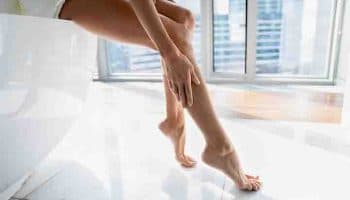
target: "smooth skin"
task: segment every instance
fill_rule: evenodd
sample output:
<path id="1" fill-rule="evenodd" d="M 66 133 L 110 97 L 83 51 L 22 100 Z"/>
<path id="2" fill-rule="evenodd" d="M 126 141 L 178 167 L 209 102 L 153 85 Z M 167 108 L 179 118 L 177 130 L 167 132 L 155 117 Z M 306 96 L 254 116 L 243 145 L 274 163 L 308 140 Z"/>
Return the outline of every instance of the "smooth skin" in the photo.
<path id="1" fill-rule="evenodd" d="M 205 82 L 196 63 L 191 42 L 194 26 L 194 18 L 190 11 L 166 0 L 82 0 L 67 0 L 60 14 L 60 18 L 74 21 L 74 22 L 87 30 L 100 36 L 121 42 L 139 45 L 151 48 L 160 52 L 162 59 L 163 79 L 165 90 L 167 118 L 159 126 L 162 132 L 171 139 L 174 145 L 177 160 L 185 167 L 192 167 L 196 164 L 193 159 L 185 154 L 185 134 L 184 109 L 186 109 L 202 132 L 206 142 L 206 146 L 202 154 L 202 160 L 207 164 L 221 171 L 231 178 L 241 190 L 256 191 L 261 187 L 261 182 L 258 177 L 246 174 L 241 165 L 234 147 L 227 136 L 218 119 L 213 108 Z"/>

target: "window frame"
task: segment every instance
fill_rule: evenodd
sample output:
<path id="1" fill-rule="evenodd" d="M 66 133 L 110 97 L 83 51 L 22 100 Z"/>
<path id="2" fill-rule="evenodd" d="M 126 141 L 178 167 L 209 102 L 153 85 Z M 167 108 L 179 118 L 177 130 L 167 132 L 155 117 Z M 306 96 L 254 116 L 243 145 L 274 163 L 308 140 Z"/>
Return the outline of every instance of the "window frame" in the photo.
<path id="1" fill-rule="evenodd" d="M 257 0 L 247 0 L 246 13 L 246 50 L 245 74 L 226 73 L 220 72 L 214 72 L 214 40 L 213 25 L 214 0 L 209 0 L 205 1 L 200 1 L 201 23 L 201 70 L 206 81 L 212 83 L 264 83 L 275 84 L 286 83 L 299 84 L 322 85 L 335 85 L 335 77 L 338 66 L 339 49 L 341 38 L 341 33 L 345 8 L 345 4 L 344 0 L 334 0 L 334 4 L 332 14 L 332 24 L 331 24 L 327 64 L 327 73 L 325 77 L 296 75 L 264 74 L 256 74 L 256 40 L 257 18 Z M 163 78 L 161 73 L 111 73 L 108 64 L 107 42 L 103 39 L 99 39 L 98 44 L 98 80 L 107 81 L 162 81 Z"/>

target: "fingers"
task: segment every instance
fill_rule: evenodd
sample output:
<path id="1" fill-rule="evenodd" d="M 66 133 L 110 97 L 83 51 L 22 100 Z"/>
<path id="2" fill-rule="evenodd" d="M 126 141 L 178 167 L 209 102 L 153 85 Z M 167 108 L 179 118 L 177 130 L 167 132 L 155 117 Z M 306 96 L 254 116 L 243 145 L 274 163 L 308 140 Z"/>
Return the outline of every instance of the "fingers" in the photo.
<path id="1" fill-rule="evenodd" d="M 185 86 L 186 97 L 187 103 L 188 106 L 192 106 L 193 102 L 192 86 L 191 85 L 191 74 L 192 73 L 188 72 L 188 76 L 187 83 Z"/>
<path id="2" fill-rule="evenodd" d="M 181 84 L 181 83 L 177 85 L 178 87 L 178 93 L 180 97 L 180 100 L 183 106 L 183 107 L 192 106 L 193 102 L 193 98 L 191 80 L 191 73 L 192 72 L 188 71 L 186 81 L 184 84 Z"/>
<path id="3" fill-rule="evenodd" d="M 192 80 L 194 80 L 195 84 L 199 84 L 200 83 L 198 78 L 195 74 L 193 70 L 189 70 L 187 74 L 187 76 L 185 80 L 183 78 L 181 82 L 174 82 L 169 80 L 169 85 L 170 89 L 174 92 L 177 99 L 179 101 L 182 103 L 183 107 L 192 106 L 193 104 L 193 95 L 192 84 Z"/>
<path id="4" fill-rule="evenodd" d="M 186 98 L 185 89 L 184 85 L 180 84 L 178 86 L 178 93 L 180 97 L 180 101 L 181 101 L 183 107 L 186 107 L 187 103 Z"/>
<path id="5" fill-rule="evenodd" d="M 172 80 L 168 79 L 168 84 L 170 89 L 174 94 L 177 100 L 179 101 L 181 100 L 179 95 L 179 91 L 178 87 Z"/>
<path id="6" fill-rule="evenodd" d="M 179 91 L 178 87 L 175 83 L 174 85 L 174 93 L 178 101 L 181 101 L 179 93 Z"/>
<path id="7" fill-rule="evenodd" d="M 191 77 L 192 81 L 197 85 L 200 85 L 199 77 L 197 75 L 196 70 L 195 72 L 194 68 L 192 68 L 191 73 Z"/>
<path id="8" fill-rule="evenodd" d="M 168 84 L 171 91 L 175 93 L 175 89 L 174 85 L 172 81 L 168 80 Z"/>

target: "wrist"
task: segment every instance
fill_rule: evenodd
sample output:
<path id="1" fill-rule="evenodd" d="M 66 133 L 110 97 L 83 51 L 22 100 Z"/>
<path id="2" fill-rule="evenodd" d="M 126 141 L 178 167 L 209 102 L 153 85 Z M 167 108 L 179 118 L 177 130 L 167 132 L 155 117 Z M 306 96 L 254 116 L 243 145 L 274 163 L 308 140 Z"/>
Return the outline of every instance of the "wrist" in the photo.
<path id="1" fill-rule="evenodd" d="M 165 52 L 160 51 L 161 56 L 166 62 L 171 63 L 175 60 L 179 58 L 178 57 L 182 54 L 181 53 L 178 49 L 172 49 L 170 50 L 168 49 L 164 51 Z"/>

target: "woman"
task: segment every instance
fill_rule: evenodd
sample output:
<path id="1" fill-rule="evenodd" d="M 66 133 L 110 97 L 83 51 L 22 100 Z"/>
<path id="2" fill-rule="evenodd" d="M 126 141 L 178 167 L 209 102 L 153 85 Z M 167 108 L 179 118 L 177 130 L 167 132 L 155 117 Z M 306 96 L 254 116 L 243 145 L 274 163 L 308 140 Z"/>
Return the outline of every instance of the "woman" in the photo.
<path id="1" fill-rule="evenodd" d="M 186 108 L 203 133 L 206 142 L 206 146 L 202 154 L 202 158 L 205 163 L 223 172 L 233 180 L 241 190 L 257 191 L 261 185 L 259 178 L 245 174 L 241 166 L 235 150 L 216 116 L 204 81 L 195 60 L 191 40 L 195 23 L 194 18 L 190 11 L 166 0 L 53 0 L 49 2 L 58 2 L 52 8 L 52 15 L 61 19 L 70 20 L 93 33 L 116 41 L 144 46 L 160 51 L 165 91 L 167 116 L 165 120 L 159 124 L 159 128 L 174 144 L 176 157 L 179 163 L 186 167 L 192 167 L 196 164 L 193 159 L 185 154 L 184 148 L 185 144 L 184 121 L 184 108 Z M 24 8 L 31 3 L 27 0 L 20 0 Z"/>

